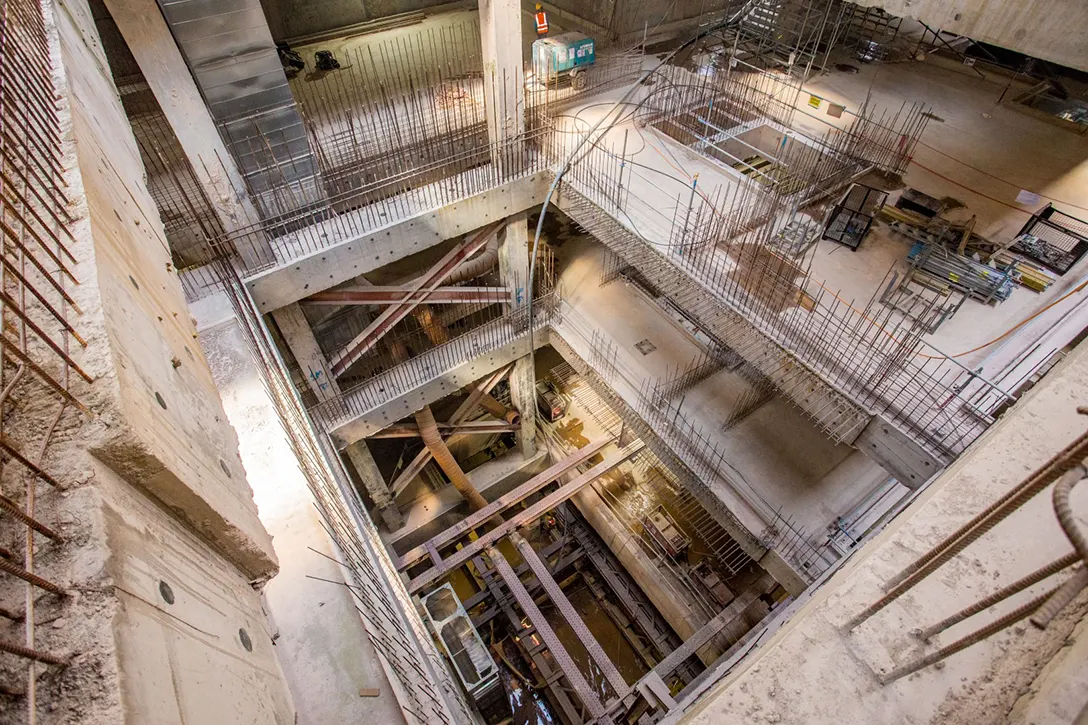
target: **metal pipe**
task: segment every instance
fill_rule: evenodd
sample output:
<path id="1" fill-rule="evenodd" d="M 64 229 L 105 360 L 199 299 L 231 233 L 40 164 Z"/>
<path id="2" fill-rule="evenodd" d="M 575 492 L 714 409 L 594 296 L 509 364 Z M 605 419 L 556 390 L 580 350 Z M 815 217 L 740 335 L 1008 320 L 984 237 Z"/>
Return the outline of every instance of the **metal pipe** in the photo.
<path id="1" fill-rule="evenodd" d="M 494 235 L 488 241 L 483 250 L 474 257 L 467 260 L 457 267 L 446 279 L 447 284 L 454 284 L 481 276 L 495 267 L 498 263 L 499 245 L 498 235 Z"/>
<path id="2" fill-rule="evenodd" d="M 488 413 L 497 418 L 512 424 L 516 424 L 520 422 L 520 415 L 519 411 L 513 408 L 508 408 L 488 393 L 483 393 L 479 401 L 479 405 Z"/>

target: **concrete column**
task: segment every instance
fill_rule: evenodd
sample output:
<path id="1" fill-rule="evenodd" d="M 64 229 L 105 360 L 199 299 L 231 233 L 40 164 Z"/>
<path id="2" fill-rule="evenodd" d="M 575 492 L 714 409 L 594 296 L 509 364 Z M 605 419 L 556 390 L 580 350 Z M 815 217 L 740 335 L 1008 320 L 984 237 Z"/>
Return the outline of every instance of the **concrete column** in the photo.
<path id="1" fill-rule="evenodd" d="M 245 192 L 246 187 L 232 155 L 228 152 L 185 60 L 155 0 L 106 0 L 106 6 L 139 66 L 145 80 L 152 91 L 190 164 L 197 179 L 206 193 L 224 229 L 230 233 L 244 228 L 260 219 Z M 239 244 L 239 253 L 247 267 L 259 265 L 269 253 L 252 239 L 250 244 Z"/>
<path id="2" fill-rule="evenodd" d="M 324 401 L 338 396 L 341 393 L 335 378 L 331 375 L 328 363 L 299 304 L 294 302 L 271 313 L 283 337 L 306 377 L 311 388 L 320 400 Z"/>
<path id="3" fill-rule="evenodd" d="M 528 284 L 529 268 L 529 247 L 527 215 L 522 213 L 508 218 L 505 229 L 501 234 L 501 241 L 499 249 L 499 266 L 501 283 L 510 288 L 511 300 L 506 309 L 513 311 L 527 305 L 525 290 Z M 517 440 L 523 456 L 530 457 L 536 453 L 535 438 L 536 430 L 535 377 L 534 356 L 530 354 L 517 360 L 509 377 L 512 404 L 519 412 L 521 416 Z"/>
<path id="4" fill-rule="evenodd" d="M 489 140 L 494 143 L 513 137 L 524 131 L 524 77 L 523 62 L 521 5 L 519 0 L 480 0 L 479 9 L 484 76 L 484 93 L 489 135 Z"/>
<path id="5" fill-rule="evenodd" d="M 348 459 L 354 468 L 357 475 L 389 530 L 396 531 L 404 526 L 404 520 L 395 502 L 392 492 L 381 473 L 368 447 L 365 438 L 348 446 L 345 450 Z"/>

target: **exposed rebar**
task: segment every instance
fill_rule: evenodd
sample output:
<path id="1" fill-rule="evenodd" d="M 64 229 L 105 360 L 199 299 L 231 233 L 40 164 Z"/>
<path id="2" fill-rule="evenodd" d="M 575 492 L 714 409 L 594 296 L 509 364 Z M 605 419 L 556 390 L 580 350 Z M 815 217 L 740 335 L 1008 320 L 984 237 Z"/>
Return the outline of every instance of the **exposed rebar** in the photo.
<path id="1" fill-rule="evenodd" d="M 1071 553 L 1052 562 L 960 611 L 935 624 L 925 628 L 919 633 L 919 637 L 925 641 L 954 625 L 1001 602 L 1005 599 L 1057 573 L 1079 561 L 1080 557 L 1075 553 Z"/>
<path id="2" fill-rule="evenodd" d="M 1086 436 L 1081 436 L 1074 453 L 1068 454 L 1075 457 L 1054 459 L 1001 499 L 998 506 L 992 505 L 981 515 L 972 520 L 973 525 L 961 527 L 962 535 L 950 537 L 943 542 L 938 553 L 931 557 L 923 566 L 915 567 L 913 573 L 864 610 L 847 622 L 846 629 L 853 629 L 911 589 L 931 573 L 980 537 L 1035 495 L 1057 477 L 1071 478 L 1074 482 L 1085 475 L 1085 468 L 1075 461 L 1084 456 L 1083 447 L 1088 447 Z"/>
<path id="3" fill-rule="evenodd" d="M 56 655 L 25 647 L 24 646 L 0 640 L 0 651 L 6 652 L 12 654 L 34 661 L 57 665 L 63 665 L 67 663 L 66 659 Z"/>
<path id="4" fill-rule="evenodd" d="M 956 545 L 958 540 L 1014 499 L 1019 502 L 1031 497 L 1061 474 L 1075 466 L 1077 461 L 1083 459 L 1088 452 L 1088 431 L 1053 456 L 1029 477 L 992 503 L 930 550 L 917 558 L 910 564 L 886 582 L 885 587 L 887 591 L 896 586 Z"/>
<path id="5" fill-rule="evenodd" d="M 10 563 L 6 559 L 0 558 L 0 570 L 17 577 L 40 588 L 62 596 L 67 596 L 67 594 L 62 588 L 47 580 L 22 568 Z"/>
<path id="6" fill-rule="evenodd" d="M 944 659 L 949 656 L 969 647 L 1027 617 L 1037 610 L 1057 590 L 1055 589 L 1024 604 L 991 623 L 943 648 L 897 668 L 880 677 L 881 684 L 887 684 Z"/>

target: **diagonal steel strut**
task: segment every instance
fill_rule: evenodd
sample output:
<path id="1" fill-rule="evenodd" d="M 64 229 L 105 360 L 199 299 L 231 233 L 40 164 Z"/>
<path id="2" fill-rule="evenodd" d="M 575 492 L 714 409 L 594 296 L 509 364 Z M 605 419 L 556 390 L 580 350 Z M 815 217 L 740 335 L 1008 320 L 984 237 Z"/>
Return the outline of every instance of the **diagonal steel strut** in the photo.
<path id="1" fill-rule="evenodd" d="M 319 292 L 303 300 L 302 303 L 308 305 L 395 305 L 403 302 L 413 293 L 413 284 L 393 286 L 357 286 Z M 482 303 L 492 303 L 509 302 L 511 292 L 505 287 L 470 287 L 449 286 L 433 288 L 425 300 L 429 304 Z"/>
<path id="2" fill-rule="evenodd" d="M 457 245 L 423 275 L 414 282 L 409 293 L 402 302 L 389 306 L 365 329 L 331 359 L 331 373 L 339 377 L 379 341 L 388 332 L 420 304 L 463 262 L 484 246 L 505 222 L 496 222 L 480 230 L 463 242 Z"/>
<path id="3" fill-rule="evenodd" d="M 513 369 L 513 364 L 509 364 L 498 370 L 475 386 L 469 396 L 457 409 L 447 422 L 450 425 L 458 426 L 465 422 L 472 413 L 476 410 L 483 395 L 487 394 Z M 415 476 L 419 474 L 432 457 L 430 450 L 425 447 L 401 473 L 395 479 L 390 486 L 394 496 L 399 495 Z M 452 438 L 456 433 L 448 435 L 443 434 L 444 439 Z"/>

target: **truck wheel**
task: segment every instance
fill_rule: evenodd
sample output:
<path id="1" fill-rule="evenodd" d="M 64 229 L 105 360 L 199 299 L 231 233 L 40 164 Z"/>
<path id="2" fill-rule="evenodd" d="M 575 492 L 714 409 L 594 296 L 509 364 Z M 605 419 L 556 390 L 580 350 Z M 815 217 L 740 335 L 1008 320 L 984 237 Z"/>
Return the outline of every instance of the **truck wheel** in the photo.
<path id="1" fill-rule="evenodd" d="M 571 83 L 573 88 L 580 91 L 586 88 L 588 81 L 587 74 L 583 71 L 571 72 Z"/>

